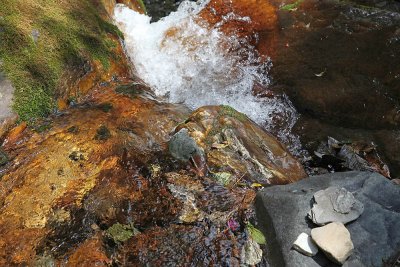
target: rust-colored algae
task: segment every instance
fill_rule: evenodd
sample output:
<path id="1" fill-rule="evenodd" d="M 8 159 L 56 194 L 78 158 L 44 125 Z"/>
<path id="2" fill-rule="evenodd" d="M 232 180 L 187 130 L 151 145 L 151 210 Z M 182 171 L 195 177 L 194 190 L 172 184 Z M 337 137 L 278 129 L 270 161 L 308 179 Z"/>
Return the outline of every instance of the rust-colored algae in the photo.
<path id="1" fill-rule="evenodd" d="M 260 0 L 237 0 L 233 1 L 227 0 L 212 0 L 200 13 L 200 17 L 206 21 L 212 26 L 218 23 L 223 22 L 220 28 L 227 36 L 234 35 L 240 38 L 247 38 L 256 48 L 262 57 L 273 56 L 275 52 L 275 44 L 277 36 L 278 24 L 277 9 L 270 1 Z M 250 20 L 237 19 L 229 19 L 229 15 L 233 15 L 239 17 L 246 18 L 250 18 Z"/>

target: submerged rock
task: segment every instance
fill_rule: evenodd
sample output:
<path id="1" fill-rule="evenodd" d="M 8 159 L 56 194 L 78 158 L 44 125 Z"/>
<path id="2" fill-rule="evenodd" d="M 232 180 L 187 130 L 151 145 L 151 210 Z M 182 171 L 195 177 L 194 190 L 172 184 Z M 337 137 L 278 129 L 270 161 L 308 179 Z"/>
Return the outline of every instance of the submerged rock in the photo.
<path id="1" fill-rule="evenodd" d="M 381 266 L 382 262 L 387 260 L 398 252 L 400 245 L 400 234 L 398 230 L 400 226 L 400 188 L 384 177 L 376 173 L 364 172 L 344 172 L 310 177 L 292 184 L 267 188 L 258 193 L 256 200 L 256 210 L 259 224 L 266 235 L 267 241 L 268 260 L 272 266 L 305 266 L 310 267 L 329 266 L 329 261 L 320 253 L 311 258 L 290 249 L 294 241 L 300 233 L 310 231 L 311 225 L 306 215 L 310 208 L 310 201 L 315 193 L 320 190 L 324 190 L 330 187 L 344 188 L 349 191 L 353 192 L 354 197 L 364 205 L 364 212 L 359 218 L 346 226 L 351 236 L 354 247 L 354 254 L 350 256 L 349 262 L 356 257 L 364 266 Z"/>
<path id="2" fill-rule="evenodd" d="M 190 136 L 196 141 L 197 145 L 203 149 L 207 159 L 207 164 L 212 173 L 231 173 L 236 179 L 230 178 L 231 181 L 240 180 L 247 181 L 251 183 L 255 182 L 263 185 L 288 183 L 302 179 L 306 176 L 303 168 L 299 162 L 291 155 L 287 149 L 272 136 L 241 113 L 228 106 L 209 106 L 200 108 L 191 114 L 184 124 L 179 125 L 177 130 L 186 129 Z"/>
<path id="3" fill-rule="evenodd" d="M 341 265 L 342 265 L 351 254 L 354 248 L 353 244 L 351 240 L 350 233 L 342 223 L 334 222 L 325 226 L 312 229 L 311 232 L 311 236 L 313 240 L 317 245 L 325 254 L 328 258 Z"/>
<path id="4" fill-rule="evenodd" d="M 355 220 L 363 213 L 364 207 L 361 202 L 354 198 L 353 194 L 344 188 L 330 187 L 326 189 L 319 191 L 314 194 L 314 199 L 315 203 L 310 211 L 309 210 L 308 216 L 315 224 L 320 225 L 324 225 L 331 222 L 341 222 L 344 224 Z"/>
<path id="5" fill-rule="evenodd" d="M 94 91 L 86 104 L 65 111 L 62 116 L 52 116 L 52 129 L 38 133 L 25 126 L 13 129 L 5 137 L 3 148 L 11 160 L 8 164 L 1 168 L 0 199 L 2 206 L 0 217 L 0 265 L 7 266 L 15 264 L 30 265 L 35 257 L 37 248 L 50 253 L 51 244 L 58 241 L 60 246 L 51 253 L 56 259 L 68 250 L 90 236 L 93 215 L 103 226 L 109 227 L 116 223 L 116 217 L 125 204 L 142 196 L 140 192 L 155 192 L 147 195 L 151 201 L 164 196 L 168 203 L 160 205 L 157 201 L 147 208 L 158 207 L 151 212 L 163 210 L 163 218 L 174 217 L 177 212 L 175 202 L 168 199 L 168 191 L 163 187 L 145 191 L 148 183 L 142 176 L 135 173 L 136 168 L 149 161 L 157 153 L 166 149 L 170 131 L 187 116 L 187 109 L 179 105 L 162 104 L 150 99 L 138 97 L 133 99 L 129 97 L 115 93 L 112 87 Z M 105 125 L 114 136 L 103 143 L 95 139 L 99 125 Z M 147 209 L 138 203 L 137 214 L 142 213 L 140 223 L 151 217 L 158 219 L 154 214 L 142 212 L 140 208 Z M 61 220 L 54 220 L 53 211 L 62 209 L 70 215 Z M 107 113 L 97 108 L 98 103 L 109 102 L 114 108 Z M 72 126 L 80 131 L 71 130 Z M 129 223 L 122 220 L 121 224 Z"/>
<path id="6" fill-rule="evenodd" d="M 171 266 L 202 263 L 206 260 L 209 265 L 239 266 L 243 261 L 253 263 L 260 261 L 260 245 L 250 243 L 252 237 L 259 243 L 266 243 L 259 236 L 246 234 L 246 226 L 253 215 L 251 211 L 256 189 L 249 187 L 239 187 L 232 183 L 224 187 L 225 181 L 237 181 L 233 174 L 221 171 L 208 175 L 202 175 L 187 168 L 186 164 L 172 158 L 168 149 L 171 136 L 177 125 L 190 115 L 186 107 L 158 101 L 148 90 L 137 87 L 134 95 L 117 93 L 120 83 L 112 83 L 94 89 L 83 103 L 69 108 L 60 115 L 50 117 L 53 127 L 39 133 L 26 126 L 15 128 L 6 135 L 3 147 L 10 160 L 8 164 L 0 167 L 0 201 L 3 205 L 0 214 L 0 266 L 31 265 L 36 262 L 49 262 L 59 265 L 107 266 L 111 264 Z M 178 133 L 186 133 L 182 143 L 202 149 L 185 128 Z M 105 111 L 98 106 L 107 102 L 112 108 Z M 246 245 L 244 259 L 240 255 Z M 108 139 L 99 136 L 111 135 Z M 189 153 L 185 157 L 194 156 Z"/>

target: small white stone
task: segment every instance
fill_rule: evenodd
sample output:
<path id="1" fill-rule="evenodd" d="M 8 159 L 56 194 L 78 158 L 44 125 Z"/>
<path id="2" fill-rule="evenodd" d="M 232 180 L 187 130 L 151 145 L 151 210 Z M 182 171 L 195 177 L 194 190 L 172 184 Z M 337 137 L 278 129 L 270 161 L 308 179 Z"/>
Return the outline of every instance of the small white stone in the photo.
<path id="1" fill-rule="evenodd" d="M 299 252 L 307 256 L 315 256 L 318 252 L 318 248 L 314 243 L 309 235 L 305 233 L 301 233 L 297 238 L 293 245 L 293 248 Z"/>

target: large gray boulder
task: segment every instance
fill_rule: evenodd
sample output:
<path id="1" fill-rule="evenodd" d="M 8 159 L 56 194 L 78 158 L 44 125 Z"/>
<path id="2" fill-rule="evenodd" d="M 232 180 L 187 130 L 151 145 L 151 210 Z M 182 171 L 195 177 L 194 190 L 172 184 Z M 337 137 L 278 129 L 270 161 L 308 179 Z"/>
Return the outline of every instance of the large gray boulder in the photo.
<path id="1" fill-rule="evenodd" d="M 271 266 L 305 267 L 328 266 L 337 266 L 320 253 L 313 257 L 304 256 L 291 248 L 298 235 L 303 232 L 310 234 L 312 228 L 317 227 L 307 217 L 307 212 L 311 209 L 313 195 L 318 191 L 333 186 L 346 189 L 352 193 L 356 199 L 364 205 L 364 211 L 358 219 L 345 225 L 350 232 L 354 247 L 354 252 L 347 261 L 358 262 L 366 266 L 382 266 L 382 262 L 400 251 L 400 187 L 384 177 L 376 173 L 364 172 L 344 172 L 310 177 L 293 184 L 269 187 L 259 192 L 256 199 L 256 210 L 261 229 L 267 237 L 267 257 Z"/>

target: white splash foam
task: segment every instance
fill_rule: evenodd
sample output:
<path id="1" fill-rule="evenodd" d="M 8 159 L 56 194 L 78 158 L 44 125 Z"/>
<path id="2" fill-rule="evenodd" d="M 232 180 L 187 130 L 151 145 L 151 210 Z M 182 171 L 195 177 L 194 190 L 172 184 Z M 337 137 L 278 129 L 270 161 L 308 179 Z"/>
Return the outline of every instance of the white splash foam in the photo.
<path id="1" fill-rule="evenodd" d="M 273 118 L 279 117 L 285 121 L 285 127 L 277 132 L 283 141 L 287 141 L 288 133 L 293 126 L 297 118 L 297 114 L 290 102 L 286 98 L 276 99 L 258 98 L 252 95 L 252 89 L 255 82 L 264 86 L 270 83 L 267 73 L 271 66 L 271 61 L 261 63 L 254 50 L 247 42 L 232 36 L 226 36 L 217 29 L 225 22 L 223 21 L 211 29 L 201 25 L 195 15 L 202 9 L 206 2 L 197 3 L 186 1 L 180 5 L 177 11 L 154 23 L 150 23 L 150 17 L 138 13 L 122 5 L 116 5 L 114 17 L 117 24 L 124 33 L 126 48 L 139 77 L 154 89 L 157 95 L 167 97 L 170 102 L 183 103 L 194 109 L 206 105 L 229 105 L 246 115 L 269 130 L 274 129 Z M 239 17 L 233 13 L 226 16 L 225 20 L 238 20 L 250 22 L 249 17 Z M 248 59 L 243 62 L 243 55 Z"/>

